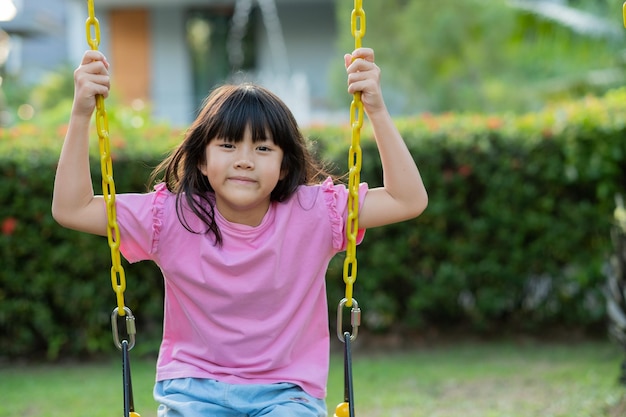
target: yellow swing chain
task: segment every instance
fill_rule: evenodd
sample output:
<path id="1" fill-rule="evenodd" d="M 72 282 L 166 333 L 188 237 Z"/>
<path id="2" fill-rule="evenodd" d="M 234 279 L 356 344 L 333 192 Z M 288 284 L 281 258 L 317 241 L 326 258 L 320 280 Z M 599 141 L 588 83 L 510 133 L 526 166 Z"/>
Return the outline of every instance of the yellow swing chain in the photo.
<path id="1" fill-rule="evenodd" d="M 360 134 L 363 123 L 364 113 L 360 92 L 355 92 L 350 108 L 351 142 L 349 150 L 348 213 L 346 231 L 347 245 L 343 271 L 343 279 L 346 286 L 345 291 L 345 298 L 339 303 L 337 315 L 337 334 L 340 340 L 344 342 L 342 313 L 344 306 L 352 307 L 351 316 L 352 333 L 350 337 L 352 341 L 356 339 L 360 322 L 360 310 L 357 302 L 353 297 L 353 285 L 356 280 L 357 272 L 356 244 L 358 232 L 360 174 L 362 161 L 362 153 L 360 143 Z M 366 30 L 366 19 L 364 10 L 362 6 L 362 0 L 354 0 L 354 8 L 351 15 L 351 31 L 355 41 L 355 49 L 362 47 L 362 40 Z"/>
<path id="2" fill-rule="evenodd" d="M 360 323 L 361 311 L 358 306 L 358 302 L 353 298 L 353 285 L 356 280 L 357 272 L 356 244 L 358 232 L 359 200 L 359 193 L 360 175 L 362 160 L 362 153 L 360 145 L 360 134 L 363 123 L 364 111 L 360 92 L 356 92 L 353 96 L 353 100 L 350 107 L 350 120 L 352 132 L 349 153 L 348 214 L 346 229 L 347 246 L 343 272 L 343 278 L 346 286 L 345 297 L 340 301 L 337 311 L 337 336 L 344 344 L 344 401 L 336 407 L 334 417 L 354 417 L 354 398 L 350 343 L 357 338 Z M 354 8 L 351 15 L 351 31 L 355 41 L 355 49 L 361 48 L 366 28 L 366 22 L 365 13 L 362 6 L 362 0 L 354 0 Z M 343 310 L 345 306 L 351 307 L 351 320 L 352 332 L 343 332 Z"/>
<path id="3" fill-rule="evenodd" d="M 136 331 L 134 317 L 131 310 L 124 303 L 124 292 L 126 288 L 125 272 L 121 262 L 121 258 L 119 249 L 120 243 L 120 234 L 117 222 L 115 203 L 115 188 L 110 147 L 108 119 L 103 95 L 96 95 L 96 126 L 99 142 L 102 179 L 102 190 L 107 212 L 107 235 L 112 259 L 111 277 L 112 287 L 117 299 L 117 305 L 111 316 L 114 341 L 117 347 L 121 349 L 120 339 L 117 324 L 117 316 L 126 316 L 126 325 L 129 338 L 129 350 L 134 346 Z M 89 16 L 86 22 L 86 29 L 87 41 L 91 49 L 97 51 L 100 44 L 100 29 L 99 20 L 95 17 L 94 0 L 88 0 L 88 10 Z"/>

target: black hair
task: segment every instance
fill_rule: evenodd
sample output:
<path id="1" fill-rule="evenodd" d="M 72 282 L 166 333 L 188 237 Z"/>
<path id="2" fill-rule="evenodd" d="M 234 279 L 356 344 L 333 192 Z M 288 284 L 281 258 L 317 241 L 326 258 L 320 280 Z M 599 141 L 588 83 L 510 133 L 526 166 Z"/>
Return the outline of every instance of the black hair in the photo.
<path id="1" fill-rule="evenodd" d="M 291 197 L 299 186 L 318 182 L 327 175 L 311 153 L 307 141 L 303 136 L 293 115 L 281 99 L 265 88 L 249 83 L 238 85 L 226 85 L 216 88 L 206 99 L 198 116 L 187 131 L 181 143 L 173 151 L 152 173 L 151 182 L 155 182 L 161 172 L 168 190 L 176 194 L 176 211 L 180 222 L 189 232 L 202 233 L 212 232 L 218 245 L 222 243 L 222 237 L 215 220 L 215 208 L 214 191 L 206 177 L 201 173 L 199 166 L 204 163 L 206 146 L 215 138 L 224 138 L 233 142 L 239 142 L 243 140 L 246 129 L 250 129 L 253 141 L 262 141 L 269 134 L 274 143 L 282 149 L 283 153 L 281 172 L 285 173 L 271 193 L 270 200 L 281 202 Z M 185 210 L 190 210 L 207 226 L 203 231 L 193 230 L 185 216 Z"/>

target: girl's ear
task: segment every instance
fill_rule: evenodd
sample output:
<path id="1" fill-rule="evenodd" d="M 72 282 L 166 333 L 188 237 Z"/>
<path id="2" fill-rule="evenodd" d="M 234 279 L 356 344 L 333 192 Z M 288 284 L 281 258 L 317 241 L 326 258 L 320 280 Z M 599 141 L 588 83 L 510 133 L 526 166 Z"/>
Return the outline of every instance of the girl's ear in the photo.
<path id="1" fill-rule="evenodd" d="M 204 176 L 207 176 L 207 171 L 206 160 L 202 160 L 204 161 L 199 162 L 197 167 Z"/>
<path id="2" fill-rule="evenodd" d="M 279 180 L 281 180 L 285 179 L 289 172 L 287 168 L 282 168 L 280 173 Z"/>

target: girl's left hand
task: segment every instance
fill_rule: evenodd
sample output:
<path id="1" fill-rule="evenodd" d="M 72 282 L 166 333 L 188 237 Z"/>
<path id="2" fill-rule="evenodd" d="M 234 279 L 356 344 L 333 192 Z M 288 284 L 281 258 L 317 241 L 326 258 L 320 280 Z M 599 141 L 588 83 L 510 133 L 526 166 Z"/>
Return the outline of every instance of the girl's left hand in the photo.
<path id="1" fill-rule="evenodd" d="M 345 66 L 348 74 L 348 91 L 351 95 L 357 92 L 361 92 L 361 100 L 364 106 L 364 110 L 369 114 L 386 109 L 380 86 L 380 78 L 381 70 L 376 64 L 374 58 L 374 51 L 370 48 L 358 48 L 353 53 L 344 55 Z"/>

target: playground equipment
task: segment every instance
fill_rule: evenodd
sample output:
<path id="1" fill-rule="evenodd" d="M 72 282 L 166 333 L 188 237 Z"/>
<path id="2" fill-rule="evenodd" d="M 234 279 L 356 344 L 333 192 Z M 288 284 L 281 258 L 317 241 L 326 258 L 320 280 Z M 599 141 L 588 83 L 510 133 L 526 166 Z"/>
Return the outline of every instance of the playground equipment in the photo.
<path id="1" fill-rule="evenodd" d="M 622 195 L 616 196 L 616 207 L 614 213 L 614 223 L 611 229 L 611 239 L 613 246 L 613 252 L 610 258 L 605 273 L 607 280 L 606 307 L 609 319 L 609 333 L 621 346 L 626 352 L 626 210 Z M 626 385 L 626 358 L 621 363 L 621 369 L 619 380 L 621 384 Z M 623 13 L 624 25 L 626 28 L 626 2 L 623 5 Z"/>
<path id="2" fill-rule="evenodd" d="M 609 263 L 606 270 L 607 286 L 607 293 L 606 302 L 609 319 L 609 333 L 626 351 L 626 210 L 622 196 L 616 197 L 616 208 L 614 214 L 614 223 L 611 229 L 611 238 L 613 246 L 613 252 L 609 259 Z M 621 384 L 626 385 L 626 359 L 621 364 L 621 371 L 619 379 Z"/>
<path id="3" fill-rule="evenodd" d="M 120 248 L 120 234 L 117 222 L 115 203 L 115 189 L 110 148 L 108 120 L 103 97 L 99 94 L 96 98 L 96 127 L 98 136 L 101 161 L 102 183 L 103 196 L 106 203 L 108 224 L 107 231 L 108 244 L 110 248 L 112 261 L 111 276 L 112 286 L 117 298 L 117 306 L 111 314 L 112 331 L 115 344 L 122 353 L 123 401 L 124 417 L 140 417 L 134 410 L 129 351 L 134 347 L 136 331 L 135 320 L 133 313 L 124 303 L 124 292 L 126 288 L 125 272 L 121 263 Z M 88 10 L 89 16 L 86 23 L 87 42 L 92 50 L 97 50 L 100 43 L 100 31 L 99 22 L 95 16 L 94 1 L 88 0 Z M 125 321 L 127 338 L 121 337 L 118 326 L 118 321 L 120 317 Z"/>
<path id="4" fill-rule="evenodd" d="M 350 105 L 351 143 L 349 150 L 348 217 L 346 232 L 347 242 L 346 257 L 344 262 L 343 279 L 346 285 L 345 296 L 339 303 L 337 311 L 337 335 L 344 344 L 344 401 L 336 407 L 335 417 L 355 417 L 351 351 L 351 342 L 357 338 L 361 312 L 357 302 L 353 297 L 353 286 L 357 276 L 356 244 L 358 229 L 359 201 L 358 191 L 362 158 L 360 143 L 360 133 L 363 123 L 364 112 L 360 92 L 356 92 Z M 134 410 L 129 351 L 135 346 L 136 334 L 135 318 L 130 308 L 124 304 L 124 294 L 126 287 L 125 271 L 121 264 L 120 245 L 120 236 L 115 205 L 115 187 L 110 146 L 108 120 L 103 96 L 99 95 L 96 98 L 96 128 L 99 140 L 103 194 L 106 205 L 108 222 L 107 235 L 112 260 L 111 275 L 112 287 L 116 295 L 117 305 L 111 315 L 112 332 L 115 345 L 122 353 L 123 399 L 124 417 L 137 417 L 141 416 Z M 366 19 L 361 0 L 354 0 L 354 9 L 351 15 L 351 31 L 355 41 L 355 49 L 360 48 L 366 28 Z M 98 50 L 100 43 L 100 26 L 95 14 L 94 0 L 88 0 L 88 17 L 86 23 L 87 42 L 92 50 Z M 351 330 L 344 331 L 343 315 L 345 307 L 350 308 L 350 320 Z M 120 332 L 118 321 L 125 321 L 125 332 Z"/>
<path id="5" fill-rule="evenodd" d="M 360 133 L 363 123 L 364 111 L 360 92 L 355 92 L 350 108 L 351 138 L 351 144 L 349 149 L 348 216 L 346 231 L 348 244 L 346 250 L 346 256 L 343 269 L 343 279 L 346 286 L 345 291 L 345 297 L 339 302 L 337 314 L 337 333 L 339 338 L 344 344 L 344 402 L 339 404 L 336 408 L 334 417 L 355 417 L 351 351 L 351 342 L 357 338 L 361 317 L 361 311 L 357 302 L 353 297 L 353 285 L 356 280 L 357 271 L 356 243 L 358 228 L 359 202 L 358 188 L 360 181 L 360 175 L 362 160 L 362 154 L 360 144 Z M 362 4 L 362 0 L 355 0 L 351 18 L 351 31 L 355 41 L 355 49 L 362 47 L 362 40 L 366 30 L 366 17 Z M 352 332 L 343 330 L 343 307 L 352 307 L 350 313 Z"/>

